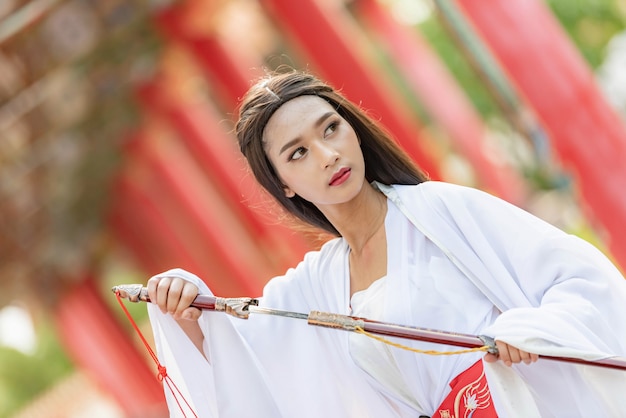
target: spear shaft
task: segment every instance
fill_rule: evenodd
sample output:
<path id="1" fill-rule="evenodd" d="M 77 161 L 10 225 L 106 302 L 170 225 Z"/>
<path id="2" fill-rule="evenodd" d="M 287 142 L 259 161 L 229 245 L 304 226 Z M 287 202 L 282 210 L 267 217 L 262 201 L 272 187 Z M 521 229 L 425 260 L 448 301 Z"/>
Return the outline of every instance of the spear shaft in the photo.
<path id="1" fill-rule="evenodd" d="M 432 343 L 443 344 L 472 349 L 473 348 L 487 347 L 487 353 L 498 354 L 493 338 L 486 336 L 480 336 L 407 326 L 388 323 L 362 318 L 317 311 L 312 311 L 307 315 L 298 313 L 308 320 L 308 324 L 352 331 L 360 328 L 369 333 Z M 539 358 L 550 360 L 615 369 L 626 371 L 626 358 L 620 357 L 613 357 L 591 361 L 578 358 L 540 355 Z M 279 311 L 274 309 L 262 308 L 252 306 L 248 309 L 254 313 L 270 313 L 276 315 L 294 317 L 293 312 Z"/>
<path id="2" fill-rule="evenodd" d="M 371 320 L 370 319 L 317 311 L 312 311 L 308 314 L 281 310 L 258 306 L 258 299 L 245 297 L 239 298 L 223 298 L 214 296 L 198 295 L 190 306 L 204 310 L 225 312 L 238 318 L 247 319 L 250 313 L 265 314 L 307 320 L 309 325 L 319 326 L 350 331 L 361 329 L 369 333 L 432 343 L 442 344 L 473 349 L 487 346 L 487 352 L 498 354 L 494 339 L 486 336 L 480 336 L 414 327 Z M 540 355 L 540 358 L 550 360 L 621 370 L 626 371 L 626 358 L 614 356 L 609 358 L 594 360 L 587 360 L 578 358 Z M 134 284 L 132 285 L 122 285 L 113 287 L 112 291 L 122 298 L 126 298 L 132 302 L 150 302 L 147 288 Z"/>

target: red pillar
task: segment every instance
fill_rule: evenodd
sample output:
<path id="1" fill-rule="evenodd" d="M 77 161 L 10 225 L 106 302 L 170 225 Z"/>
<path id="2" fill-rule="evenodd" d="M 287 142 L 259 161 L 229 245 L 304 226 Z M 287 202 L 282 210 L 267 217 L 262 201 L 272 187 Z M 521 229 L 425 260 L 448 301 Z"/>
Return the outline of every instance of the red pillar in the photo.
<path id="1" fill-rule="evenodd" d="M 316 246 L 286 226 L 277 222 L 276 215 L 277 209 L 267 202 L 271 200 L 266 196 L 252 175 L 248 174 L 246 166 L 236 145 L 236 138 L 226 132 L 233 129 L 224 119 L 224 115 L 210 102 L 187 101 L 163 88 L 166 83 L 159 79 L 141 89 L 142 102 L 153 111 L 162 114 L 177 130 L 188 149 L 206 173 L 222 191 L 223 196 L 231 201 L 233 210 L 237 211 L 242 222 L 247 225 L 268 257 L 277 265 L 276 274 L 281 274 L 301 260 L 304 254 Z M 238 104 L 253 80 L 263 74 L 263 57 L 246 55 L 227 43 L 213 27 L 204 25 L 199 30 L 193 22 L 198 20 L 198 16 L 210 17 L 204 2 L 196 0 L 189 0 L 184 3 L 175 4 L 159 14 L 156 20 L 165 37 L 186 49 L 192 56 L 204 73 L 212 91 L 218 92 L 215 99 L 227 115 L 234 115 Z M 166 78 L 172 74 L 161 74 Z M 234 116 L 229 118 L 233 122 Z"/>
<path id="2" fill-rule="evenodd" d="M 183 235 L 176 227 L 176 222 L 170 222 L 164 209 L 164 205 L 159 203 L 157 196 L 144 190 L 145 187 L 126 173 L 117 179 L 114 191 L 117 203 L 111 208 L 110 217 L 110 225 L 115 236 L 129 248 L 148 275 L 153 275 L 175 267 L 183 268 L 203 276 L 213 275 L 222 276 L 227 272 L 218 264 L 213 264 L 209 269 L 202 261 L 206 259 L 200 251 L 194 253 L 193 248 L 195 243 L 191 237 Z M 219 288 L 215 291 L 223 290 Z"/>
<path id="3" fill-rule="evenodd" d="M 177 3 L 165 9 L 155 16 L 155 21 L 165 37 L 184 46 L 194 57 L 217 94 L 218 101 L 227 112 L 234 112 L 240 100 L 251 85 L 253 79 L 263 75 L 262 68 L 263 64 L 262 57 L 257 60 L 239 53 L 235 45 L 229 44 L 217 34 L 214 28 L 205 26 L 202 31 L 194 29 L 193 21 L 197 19 L 197 15 L 204 13 L 207 20 L 211 17 L 204 6 L 202 0 L 187 0 L 185 4 Z"/>
<path id="4" fill-rule="evenodd" d="M 425 135 L 415 116 L 393 88 L 384 71 L 377 67 L 375 60 L 368 55 L 367 38 L 344 8 L 343 4 L 311 0 L 264 0 L 263 3 L 296 47 L 295 52 L 302 52 L 321 75 L 336 87 L 341 89 L 352 101 L 359 103 L 373 115 L 380 116 L 381 123 L 392 133 L 401 145 L 432 179 L 441 179 L 434 152 L 425 141 Z M 308 66 L 308 61 L 304 61 L 303 66 Z"/>
<path id="5" fill-rule="evenodd" d="M 490 150 L 484 140 L 486 132 L 483 122 L 462 90 L 444 65 L 415 28 L 410 28 L 399 24 L 377 0 L 360 0 L 356 2 L 358 14 L 379 38 L 415 96 L 420 98 L 426 110 L 431 116 L 446 132 L 459 153 L 468 159 L 477 175 L 479 186 L 515 204 L 522 204 L 525 199 L 526 192 L 523 180 L 515 171 L 502 160 L 496 161 L 495 150 Z"/>
<path id="6" fill-rule="evenodd" d="M 136 167 L 140 172 L 129 173 L 147 195 L 156 200 L 169 225 L 177 230 L 187 249 L 202 266 L 200 271 L 195 270 L 216 293 L 221 292 L 220 296 L 257 295 L 272 272 L 268 262 L 258 250 L 247 231 L 236 216 L 229 204 L 222 198 L 221 194 L 204 175 L 195 162 L 179 141 L 176 133 L 165 125 L 159 124 L 145 127 L 145 131 L 132 146 L 128 148 L 128 157 L 132 166 Z M 169 266 L 176 267 L 176 263 Z"/>
<path id="7" fill-rule="evenodd" d="M 480 0 L 458 0 L 459 5 L 489 46 L 511 79 L 542 121 L 549 134 L 551 142 L 563 165 L 572 172 L 584 200 L 594 217 L 604 227 L 611 252 L 622 268 L 626 268 L 626 235 L 622 233 L 626 220 L 626 142 L 626 129 L 616 113 L 604 99 L 597 86 L 592 72 L 544 3 L 537 0 L 516 1 L 496 0 L 487 2 Z"/>
<path id="8" fill-rule="evenodd" d="M 294 266 L 312 246 L 301 237 L 263 212 L 274 208 L 264 200 L 270 199 L 264 196 L 254 178 L 248 171 L 241 154 L 236 145 L 236 138 L 227 134 L 225 124 L 215 108 L 208 102 L 190 102 L 171 94 L 161 87 L 166 81 L 156 80 L 142 88 L 140 94 L 144 107 L 160 115 L 179 133 L 181 141 L 196 161 L 207 179 L 220 191 L 221 199 L 230 206 L 233 214 L 248 232 L 251 239 L 256 241 L 259 249 L 275 267 L 267 279 L 274 275 L 281 274 L 288 268 Z"/>
<path id="9" fill-rule="evenodd" d="M 164 418 L 168 416 L 162 385 L 158 380 L 156 365 L 148 364 L 127 334 L 123 332 L 114 316 L 102 298 L 92 276 L 88 275 L 64 294 L 54 313 L 60 337 L 72 358 L 79 367 L 87 373 L 118 402 L 129 418 Z"/>

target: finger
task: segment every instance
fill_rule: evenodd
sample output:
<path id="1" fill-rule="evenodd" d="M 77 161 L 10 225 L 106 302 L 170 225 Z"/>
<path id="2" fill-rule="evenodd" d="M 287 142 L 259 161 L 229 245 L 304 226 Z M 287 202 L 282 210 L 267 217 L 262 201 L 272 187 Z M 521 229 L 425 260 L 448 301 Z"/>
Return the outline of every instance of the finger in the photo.
<path id="1" fill-rule="evenodd" d="M 498 349 L 499 355 L 500 360 L 502 360 L 506 366 L 511 366 L 512 363 L 509 351 L 509 345 L 500 341 L 496 341 L 496 345 Z"/>
<path id="2" fill-rule="evenodd" d="M 536 362 L 539 358 L 539 355 L 534 353 L 530 353 L 530 358 L 532 363 Z"/>
<path id="3" fill-rule="evenodd" d="M 166 306 L 167 312 L 173 315 L 177 312 L 183 287 L 184 285 L 184 281 L 175 278 L 170 283 L 167 295 L 167 301 Z"/>
<path id="4" fill-rule="evenodd" d="M 148 280 L 147 284 L 148 294 L 151 302 L 156 304 L 157 298 L 157 287 L 159 282 L 161 278 L 159 277 L 152 277 Z"/>
<path id="5" fill-rule="evenodd" d="M 155 302 L 163 313 L 167 313 L 167 305 L 169 288 L 172 280 L 170 277 L 163 277 L 158 281 L 156 289 L 156 295 Z"/>
<path id="6" fill-rule="evenodd" d="M 515 347 L 511 346 L 508 346 L 509 350 L 509 355 L 511 363 L 516 364 L 520 363 L 522 360 L 520 353 L 520 350 Z"/>
<path id="7" fill-rule="evenodd" d="M 531 362 L 531 354 L 527 352 L 522 350 L 518 350 L 521 361 L 525 363 L 526 364 L 530 364 Z"/>
<path id="8" fill-rule="evenodd" d="M 181 296 L 176 310 L 176 314 L 181 315 L 184 310 L 189 307 L 196 297 L 198 293 L 198 287 L 190 282 L 184 282 L 181 292 Z"/>

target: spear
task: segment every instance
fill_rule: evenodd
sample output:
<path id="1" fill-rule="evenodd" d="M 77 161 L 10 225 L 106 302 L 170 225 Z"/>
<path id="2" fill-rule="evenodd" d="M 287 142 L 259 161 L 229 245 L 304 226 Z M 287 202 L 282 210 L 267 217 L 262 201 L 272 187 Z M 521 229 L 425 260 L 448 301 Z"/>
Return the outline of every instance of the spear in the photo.
<path id="1" fill-rule="evenodd" d="M 281 310 L 258 306 L 259 300 L 251 297 L 227 298 L 204 295 L 198 295 L 190 305 L 202 310 L 224 312 L 241 319 L 248 319 L 250 313 L 272 315 L 307 320 L 309 325 L 319 326 L 355 332 L 361 330 L 371 334 L 382 335 L 432 343 L 444 344 L 471 349 L 477 349 L 485 347 L 485 351 L 497 355 L 498 351 L 493 338 L 486 336 L 478 336 L 395 324 L 363 318 L 318 311 L 312 311 L 308 314 Z M 626 358 L 616 356 L 592 361 L 578 358 L 539 355 L 543 359 L 614 369 L 626 370 Z M 111 289 L 118 297 L 127 299 L 132 302 L 150 302 L 147 288 L 140 284 L 117 285 Z"/>

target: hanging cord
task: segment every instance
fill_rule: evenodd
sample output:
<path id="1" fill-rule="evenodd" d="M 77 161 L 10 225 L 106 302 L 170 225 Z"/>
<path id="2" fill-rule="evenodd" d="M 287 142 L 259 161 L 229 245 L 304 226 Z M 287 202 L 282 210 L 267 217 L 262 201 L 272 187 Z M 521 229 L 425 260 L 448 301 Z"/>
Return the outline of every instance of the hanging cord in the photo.
<path id="1" fill-rule="evenodd" d="M 159 381 L 164 381 L 174 398 L 182 414 L 186 418 L 187 416 L 179 399 L 179 396 L 195 418 L 199 418 L 178 387 L 167 373 L 165 366 L 161 365 L 155 352 L 154 352 L 145 338 L 123 302 L 119 290 L 115 294 L 121 307 L 149 353 L 156 365 L 158 370 L 158 376 Z"/>
<path id="2" fill-rule="evenodd" d="M 453 351 L 449 351 L 423 350 L 417 349 L 404 345 L 400 344 L 376 335 L 366 331 L 362 328 L 357 326 L 354 331 L 358 333 L 366 336 L 378 341 L 398 348 L 417 353 L 431 355 L 453 355 L 469 353 L 476 352 L 487 352 L 491 348 L 486 345 L 479 347 L 468 349 L 459 350 Z"/>

